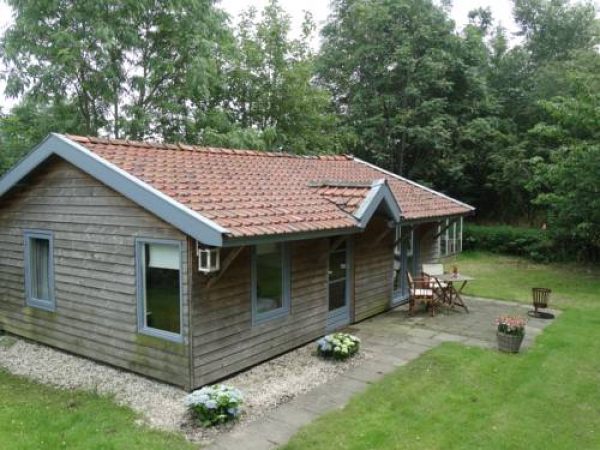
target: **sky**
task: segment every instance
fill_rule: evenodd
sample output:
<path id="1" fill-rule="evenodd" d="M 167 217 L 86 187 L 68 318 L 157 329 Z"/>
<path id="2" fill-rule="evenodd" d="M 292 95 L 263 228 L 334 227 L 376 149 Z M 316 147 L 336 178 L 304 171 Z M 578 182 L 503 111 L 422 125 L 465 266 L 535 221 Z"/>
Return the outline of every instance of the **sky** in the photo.
<path id="1" fill-rule="evenodd" d="M 515 30 L 515 25 L 512 19 L 512 0 L 453 0 L 452 16 L 460 30 L 468 21 L 467 15 L 470 10 L 480 7 L 490 7 L 496 21 L 506 28 L 510 32 Z M 280 0 L 280 3 L 292 18 L 292 33 L 299 33 L 300 27 L 305 11 L 310 11 L 319 29 L 326 20 L 329 12 L 329 0 Z M 241 11 L 253 6 L 260 10 L 267 4 L 268 0 L 220 0 L 220 6 L 228 12 L 231 16 L 236 17 Z M 12 21 L 11 10 L 4 0 L 0 0 L 0 36 Z M 4 86 L 0 80 L 0 109 L 6 111 L 15 102 L 3 96 Z"/>

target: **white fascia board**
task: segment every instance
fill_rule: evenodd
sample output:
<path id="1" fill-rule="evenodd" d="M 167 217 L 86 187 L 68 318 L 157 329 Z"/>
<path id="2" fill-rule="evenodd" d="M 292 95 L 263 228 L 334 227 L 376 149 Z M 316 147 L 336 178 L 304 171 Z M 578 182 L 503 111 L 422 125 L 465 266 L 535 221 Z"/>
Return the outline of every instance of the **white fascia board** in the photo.
<path id="1" fill-rule="evenodd" d="M 95 178 L 191 237 L 206 245 L 217 246 L 223 246 L 223 234 L 228 233 L 227 229 L 204 217 L 144 182 L 97 155 L 78 143 L 73 141 L 62 135 L 52 133 L 19 163 L 0 179 L 0 197 L 13 187 L 39 165 L 53 154 L 58 156 Z"/>
<path id="2" fill-rule="evenodd" d="M 352 157 L 355 161 L 368 166 L 380 172 L 407 183 L 425 190 L 438 196 L 442 197 L 451 201 L 472 211 L 474 211 L 476 208 L 470 205 L 460 201 L 442 193 L 423 185 L 389 171 L 356 157 Z"/>
<path id="3" fill-rule="evenodd" d="M 358 209 L 353 215 L 358 220 L 360 228 L 365 228 L 380 205 L 382 201 L 387 208 L 393 221 L 397 223 L 401 220 L 401 210 L 390 188 L 385 179 L 381 179 L 374 182 L 369 192 Z"/>

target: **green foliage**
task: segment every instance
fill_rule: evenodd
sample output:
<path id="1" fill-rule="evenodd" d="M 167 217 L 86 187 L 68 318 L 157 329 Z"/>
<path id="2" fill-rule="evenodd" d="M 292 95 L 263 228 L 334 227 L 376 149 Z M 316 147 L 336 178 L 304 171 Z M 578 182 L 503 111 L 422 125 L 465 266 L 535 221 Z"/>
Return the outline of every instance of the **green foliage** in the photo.
<path id="1" fill-rule="evenodd" d="M 565 148 L 553 154 L 549 163 L 539 165 L 537 172 L 538 178 L 551 187 L 547 192 L 539 194 L 535 201 L 539 204 L 547 206 L 550 212 L 550 224 L 556 239 L 562 239 L 569 244 L 568 248 L 580 259 L 587 259 L 600 261 L 600 181 L 598 177 L 600 173 L 600 145 L 596 144 L 586 145 L 582 144 Z"/>
<path id="2" fill-rule="evenodd" d="M 264 148 L 271 150 L 285 149 L 300 153 L 333 152 L 342 150 L 337 141 L 336 119 L 330 107 L 330 94 L 312 82 L 314 71 L 314 56 L 310 47 L 315 27 L 310 14 L 305 15 L 301 36 L 297 39 L 290 39 L 290 18 L 276 0 L 270 0 L 260 16 L 253 7 L 241 14 L 239 25 L 235 33 L 235 48 L 230 68 L 226 69 L 227 78 L 226 97 L 231 100 L 226 103 L 226 108 L 230 113 L 233 121 L 245 129 L 260 130 Z"/>
<path id="3" fill-rule="evenodd" d="M 537 261 L 543 261 L 557 258 L 559 254 L 554 248 L 554 244 L 549 237 L 549 233 L 545 230 L 510 226 L 485 226 L 469 224 L 465 224 L 463 230 L 463 248 L 466 250 L 480 250 L 519 256 L 525 256 Z"/>
<path id="4" fill-rule="evenodd" d="M 351 150 L 363 157 L 402 174 L 418 178 L 432 179 L 437 169 L 436 163 L 451 147 L 456 120 L 451 113 L 449 103 L 452 95 L 455 75 L 462 63 L 457 54 L 459 40 L 445 11 L 428 0 L 379 0 L 367 2 L 352 0 L 338 0 L 332 3 L 333 9 L 331 19 L 323 30 L 323 42 L 319 62 L 320 81 L 333 92 L 336 109 L 345 124 L 352 128 L 357 138 L 356 144 Z"/>
<path id="5" fill-rule="evenodd" d="M 324 358 L 330 358 L 340 360 L 344 360 L 349 358 L 358 353 L 360 346 L 360 339 L 357 337 L 347 333 L 333 333 L 322 338 L 317 341 L 317 354 Z"/>
<path id="6" fill-rule="evenodd" d="M 568 0 L 514 0 L 514 17 L 521 30 L 519 34 L 525 38 L 525 47 L 530 51 L 533 61 L 537 64 L 544 64 L 550 61 L 570 58 L 572 52 L 584 49 L 591 50 L 599 43 L 598 24 L 596 17 L 596 5 L 589 0 L 574 4 Z"/>
<path id="7" fill-rule="evenodd" d="M 8 169 L 35 145 L 41 142 L 49 133 L 54 132 L 77 133 L 81 128 L 76 106 L 71 103 L 60 101 L 49 104 L 39 104 L 30 98 L 13 108 L 10 114 L 0 115 L 0 175 Z"/>
<path id="8" fill-rule="evenodd" d="M 238 418 L 241 413 L 241 407 L 243 403 L 242 395 L 240 391 L 230 386 L 219 384 L 207 386 L 193 392 L 186 397 L 186 404 L 194 418 L 202 425 L 206 427 L 224 423 Z"/>
<path id="9" fill-rule="evenodd" d="M 600 84 L 600 72 L 588 72 L 590 66 L 600 70 L 600 59 L 589 57 L 586 63 L 580 55 L 582 65 L 569 71 L 570 77 L 563 81 L 565 91 L 572 95 L 557 96 L 539 103 L 545 113 L 544 120 L 530 131 L 531 140 L 550 150 L 547 158 L 540 157 L 533 160 L 534 175 L 527 187 L 537 195 L 534 202 L 547 208 L 550 228 L 556 240 L 561 240 L 575 258 L 600 261 L 600 162 L 600 131 L 598 127 L 600 120 L 600 95 L 596 92 Z"/>
<path id="10" fill-rule="evenodd" d="M 118 138 L 122 135 L 136 139 L 160 137 L 175 141 L 190 132 L 189 123 L 195 115 L 204 110 L 206 101 L 210 99 L 213 86 L 219 82 L 216 63 L 225 47 L 228 34 L 224 14 L 209 0 L 189 0 L 171 3 L 168 8 L 163 2 L 147 0 L 116 1 L 112 0 L 65 2 L 50 0 L 39 2 L 10 0 L 15 14 L 15 24 L 8 28 L 2 41 L 3 60 L 7 68 L 7 95 L 31 97 L 39 105 L 60 102 L 72 104 L 76 109 L 80 134 L 110 133 Z"/>
<path id="11" fill-rule="evenodd" d="M 70 105 L 71 111 L 63 120 L 76 126 L 56 124 L 53 131 L 67 130 L 80 134 L 102 134 L 139 140 L 151 138 L 219 146 L 277 150 L 283 149 L 301 153 L 342 151 L 344 135 L 330 106 L 330 93 L 314 84 L 314 56 L 309 45 L 315 26 L 307 14 L 300 39 L 289 38 L 290 19 L 277 2 L 273 0 L 265 7 L 261 17 L 252 9 L 242 15 L 239 27 L 236 31 L 227 26 L 225 13 L 214 6 L 213 0 L 187 0 L 168 4 L 148 0 L 136 1 L 61 2 L 53 0 L 33 3 L 19 0 L 10 0 L 16 19 L 2 40 L 2 58 L 6 68 L 7 94 L 18 98 L 36 111 L 52 110 L 58 104 Z M 34 135 L 46 130 L 42 118 L 26 123 L 21 122 L 22 134 Z M 31 148 L 37 141 L 27 138 L 21 146 Z"/>

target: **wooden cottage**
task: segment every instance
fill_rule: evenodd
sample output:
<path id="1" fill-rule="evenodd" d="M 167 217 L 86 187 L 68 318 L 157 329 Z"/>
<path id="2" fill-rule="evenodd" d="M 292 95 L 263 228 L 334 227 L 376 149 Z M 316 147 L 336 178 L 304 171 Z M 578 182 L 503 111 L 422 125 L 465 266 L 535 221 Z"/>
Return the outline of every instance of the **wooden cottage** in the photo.
<path id="1" fill-rule="evenodd" d="M 438 259 L 441 254 L 460 251 L 461 219 L 474 208 L 351 156 L 295 156 L 286 154 L 110 140 L 52 134 L 0 180 L 0 328 L 10 333 L 190 389 L 210 383 L 320 337 L 326 333 L 384 311 L 407 300 L 406 271 L 417 272 L 421 263 Z"/>

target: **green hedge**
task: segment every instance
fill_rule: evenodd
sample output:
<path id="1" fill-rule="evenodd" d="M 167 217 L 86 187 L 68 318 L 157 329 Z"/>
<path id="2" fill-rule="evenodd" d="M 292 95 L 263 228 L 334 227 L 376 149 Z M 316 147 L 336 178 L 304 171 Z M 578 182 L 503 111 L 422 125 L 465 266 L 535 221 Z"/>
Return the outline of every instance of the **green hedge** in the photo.
<path id="1" fill-rule="evenodd" d="M 558 252 L 555 251 L 553 243 L 545 230 L 501 225 L 502 226 L 486 226 L 469 224 L 465 224 L 463 234 L 463 249 L 468 250 L 481 250 L 493 252 L 527 257 L 537 261 L 549 261 L 555 259 Z"/>

